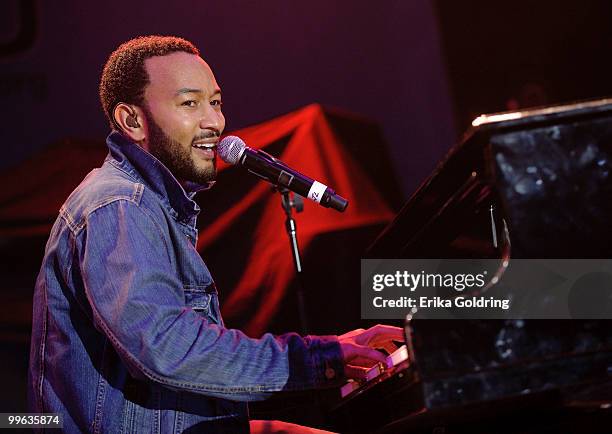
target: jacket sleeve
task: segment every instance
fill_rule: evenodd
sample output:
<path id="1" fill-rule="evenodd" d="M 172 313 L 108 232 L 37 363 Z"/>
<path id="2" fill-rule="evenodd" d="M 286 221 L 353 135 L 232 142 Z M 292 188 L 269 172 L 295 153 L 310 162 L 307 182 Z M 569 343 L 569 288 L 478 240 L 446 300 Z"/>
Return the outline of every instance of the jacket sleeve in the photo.
<path id="1" fill-rule="evenodd" d="M 235 400 L 262 400 L 271 392 L 336 386 L 343 380 L 344 371 L 339 343 L 335 337 L 312 336 L 302 337 L 296 334 L 277 336 L 267 334 L 256 340 L 237 330 L 226 329 L 210 322 L 185 305 L 182 284 L 173 272 L 171 254 L 160 226 L 149 212 L 138 204 L 127 200 L 117 200 L 99 208 L 88 216 L 85 226 L 76 240 L 76 248 L 86 295 L 92 309 L 96 327 L 106 335 L 132 374 L 172 388 Z"/>

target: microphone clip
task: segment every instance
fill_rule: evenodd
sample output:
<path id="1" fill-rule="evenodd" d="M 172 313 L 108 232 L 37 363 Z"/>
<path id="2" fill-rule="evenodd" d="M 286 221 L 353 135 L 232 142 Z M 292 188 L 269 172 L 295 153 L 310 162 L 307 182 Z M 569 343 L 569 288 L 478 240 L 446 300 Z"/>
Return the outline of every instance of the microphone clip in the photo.
<path id="1" fill-rule="evenodd" d="M 302 212 L 304 208 L 304 201 L 302 196 L 296 193 L 291 192 L 288 188 L 281 185 L 273 185 L 272 190 L 281 193 L 281 205 L 287 216 L 291 216 L 293 208 L 298 214 Z"/>

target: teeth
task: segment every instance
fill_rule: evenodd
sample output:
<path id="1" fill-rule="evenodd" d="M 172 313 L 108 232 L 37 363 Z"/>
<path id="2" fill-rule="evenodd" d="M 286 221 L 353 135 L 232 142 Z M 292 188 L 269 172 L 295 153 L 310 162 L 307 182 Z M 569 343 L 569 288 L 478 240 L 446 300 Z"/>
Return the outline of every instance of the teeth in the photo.
<path id="1" fill-rule="evenodd" d="M 201 148 L 208 149 L 212 149 L 216 147 L 216 144 L 194 144 L 193 146 L 197 148 L 203 149 Z"/>

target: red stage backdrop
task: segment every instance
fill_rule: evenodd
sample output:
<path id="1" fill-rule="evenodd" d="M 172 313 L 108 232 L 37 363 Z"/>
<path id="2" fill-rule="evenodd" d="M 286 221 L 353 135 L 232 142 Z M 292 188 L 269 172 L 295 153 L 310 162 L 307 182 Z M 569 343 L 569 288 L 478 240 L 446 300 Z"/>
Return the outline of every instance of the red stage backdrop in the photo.
<path id="1" fill-rule="evenodd" d="M 233 132 L 252 147 L 267 149 L 271 146 L 282 141 L 286 142 L 282 151 L 274 155 L 293 168 L 335 189 L 337 193 L 349 200 L 349 206 L 344 213 L 322 207 L 306 199 L 303 213 L 295 217 L 298 223 L 298 242 L 302 252 L 307 251 L 312 239 L 319 234 L 362 226 L 377 225 L 388 221 L 394 216 L 389 206 L 351 155 L 350 151 L 335 133 L 323 109 L 318 105 L 310 105 L 300 110 L 256 126 Z M 245 316 L 248 310 L 253 312 L 248 322 L 242 326 L 250 334 L 259 335 L 269 327 L 271 320 L 277 313 L 295 272 L 287 235 L 284 228 L 285 215 L 280 205 L 280 194 L 272 192 L 265 182 L 258 181 L 243 195 L 237 196 L 235 202 L 210 225 L 200 231 L 198 249 L 205 254 L 215 240 L 230 231 L 239 231 L 246 238 L 252 237 L 253 241 L 248 247 L 248 258 L 235 287 L 223 303 L 224 318 L 231 322 Z M 247 225 L 236 224 L 239 217 L 257 205 L 262 206 L 257 217 Z M 371 153 L 379 152 L 382 143 L 372 143 Z M 329 251 L 329 261 L 333 261 L 333 251 Z"/>

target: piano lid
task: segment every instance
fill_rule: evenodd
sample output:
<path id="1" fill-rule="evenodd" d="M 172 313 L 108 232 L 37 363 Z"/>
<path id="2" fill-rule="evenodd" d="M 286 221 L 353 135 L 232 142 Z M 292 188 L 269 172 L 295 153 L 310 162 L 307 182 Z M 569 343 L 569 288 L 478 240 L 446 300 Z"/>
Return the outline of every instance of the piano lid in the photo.
<path id="1" fill-rule="evenodd" d="M 483 115 L 475 119 L 460 143 L 453 148 L 414 194 L 366 252 L 367 258 L 489 258 L 502 256 L 504 231 L 507 227 L 512 245 L 512 256 L 526 258 L 578 258 L 609 257 L 612 252 L 612 234 L 608 226 L 612 211 L 612 98 L 512 112 Z"/>

